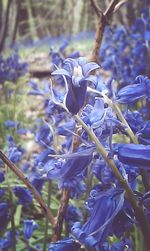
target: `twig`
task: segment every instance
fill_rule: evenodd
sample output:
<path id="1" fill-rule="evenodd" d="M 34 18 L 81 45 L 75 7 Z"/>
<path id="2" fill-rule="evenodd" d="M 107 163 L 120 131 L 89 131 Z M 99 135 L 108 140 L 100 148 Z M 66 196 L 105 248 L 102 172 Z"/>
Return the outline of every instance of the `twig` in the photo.
<path id="1" fill-rule="evenodd" d="M 60 239 L 61 235 L 63 222 L 66 211 L 68 205 L 69 197 L 69 189 L 63 189 L 62 194 L 60 205 L 59 209 L 57 213 L 56 221 L 55 225 L 53 229 L 53 234 L 52 241 L 56 242 L 57 241 Z"/>
<path id="2" fill-rule="evenodd" d="M 55 224 L 55 220 L 54 216 L 53 216 L 51 211 L 46 205 L 44 201 L 41 196 L 35 188 L 30 182 L 26 176 L 25 178 L 25 176 L 20 169 L 17 168 L 6 156 L 1 150 L 0 152 L 0 159 L 2 159 L 5 164 L 18 176 L 16 177 L 19 177 L 23 182 L 31 191 L 34 196 L 34 197 L 38 202 L 40 204 L 41 208 L 43 211 L 45 215 L 48 219 L 53 226 Z"/>
<path id="3" fill-rule="evenodd" d="M 101 45 L 104 32 L 106 26 L 109 22 L 113 14 L 114 13 L 126 2 L 129 0 L 121 0 L 123 1 L 117 0 L 112 0 L 108 6 L 104 14 L 97 4 L 95 0 L 91 0 L 91 4 L 95 11 L 98 18 L 96 30 L 96 34 L 95 41 L 92 52 L 90 59 L 92 61 L 100 63 L 99 62 L 99 50 Z"/>

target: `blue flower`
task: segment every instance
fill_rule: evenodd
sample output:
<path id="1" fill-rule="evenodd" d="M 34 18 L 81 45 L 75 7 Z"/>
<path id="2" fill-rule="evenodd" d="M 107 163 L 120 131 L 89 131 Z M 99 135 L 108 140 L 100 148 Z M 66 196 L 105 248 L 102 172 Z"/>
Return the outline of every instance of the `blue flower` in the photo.
<path id="1" fill-rule="evenodd" d="M 47 177 L 50 179 L 54 179 L 59 180 L 62 182 L 64 182 L 68 180 L 70 180 L 83 173 L 83 172 L 87 167 L 91 161 L 92 160 L 92 156 L 94 149 L 94 147 L 91 147 L 87 148 L 81 147 L 75 152 L 71 154 L 68 154 L 63 157 L 67 158 L 65 159 L 62 158 L 58 160 L 52 159 L 46 163 L 46 164 L 44 167 L 47 173 Z"/>
<path id="2" fill-rule="evenodd" d="M 17 163 L 21 160 L 23 156 L 24 150 L 22 147 L 18 146 L 13 146 L 15 147 L 10 147 L 8 150 L 8 157 L 12 162 L 16 164 Z"/>
<path id="3" fill-rule="evenodd" d="M 95 247 L 98 245 L 102 245 L 103 241 L 104 241 L 111 231 L 111 226 L 113 221 L 115 217 L 122 208 L 123 207 L 124 199 L 124 194 L 121 192 L 114 189 L 110 189 L 107 191 L 99 192 L 95 190 L 91 192 L 91 196 L 89 199 L 86 203 L 86 204 L 90 210 L 90 216 L 86 223 L 81 227 L 80 224 L 75 223 L 75 224 L 72 228 L 72 234 L 82 243 L 90 247 Z"/>
<path id="4" fill-rule="evenodd" d="M 35 141 L 44 147 L 50 146 L 52 139 L 53 135 L 52 137 L 52 133 L 50 127 L 49 128 L 48 124 L 45 123 L 45 124 L 40 127 L 39 128 L 39 129 L 36 134 L 35 139 Z"/>
<path id="5" fill-rule="evenodd" d="M 135 81 L 135 84 L 130 85 L 123 87 L 125 88 L 120 89 L 116 96 L 116 100 L 120 103 L 133 103 L 139 99 L 144 97 L 148 97 L 149 100 L 150 96 L 150 90 L 149 92 L 150 84 L 150 79 L 149 81 L 148 77 L 140 76 L 138 76 Z"/>
<path id="6" fill-rule="evenodd" d="M 10 231 L 8 232 L 6 232 L 4 238 L 0 238 L 0 250 L 5 251 L 9 250 L 12 246 L 13 242 L 12 237 L 12 232 Z"/>
<path id="7" fill-rule="evenodd" d="M 9 205 L 6 203 L 2 202 L 1 204 L 0 202 L 0 231 L 3 231 L 6 227 L 8 223 L 9 217 L 8 213 Z"/>
<path id="8" fill-rule="evenodd" d="M 66 214 L 65 216 L 65 220 L 69 227 L 73 227 L 71 226 L 77 221 L 81 221 L 79 222 L 83 221 L 83 216 L 81 210 L 73 205 L 69 204 L 67 208 Z"/>
<path id="9" fill-rule="evenodd" d="M 79 244 L 75 242 L 72 238 L 65 238 L 57 242 L 53 243 L 50 244 L 48 251 L 78 251 L 79 245 Z"/>
<path id="10" fill-rule="evenodd" d="M 14 188 L 14 192 L 15 194 L 18 198 L 19 199 L 18 202 L 23 205 L 26 206 L 32 202 L 33 195 L 31 193 L 29 189 L 17 186 L 17 187 Z"/>
<path id="11" fill-rule="evenodd" d="M 0 170 L 0 183 L 2 183 L 5 179 L 4 172 L 1 172 Z"/>
<path id="12" fill-rule="evenodd" d="M 119 144 L 118 143 L 116 152 L 118 157 L 118 158 L 122 163 L 127 164 L 132 166 L 136 166 L 141 168 L 145 168 L 149 170 L 150 168 L 150 145 L 144 146 L 146 145 L 138 144 Z"/>
<path id="13" fill-rule="evenodd" d="M 4 121 L 6 122 L 4 123 L 6 127 L 13 128 L 17 128 L 19 124 L 19 122 L 18 121 L 6 120 L 8 121 Z"/>
<path id="14" fill-rule="evenodd" d="M 24 224 L 23 229 L 24 236 L 26 239 L 30 239 L 34 230 L 36 230 L 38 228 L 38 224 L 33 220 L 24 220 Z"/>
<path id="15" fill-rule="evenodd" d="M 68 89 L 66 97 L 66 106 L 71 113 L 73 114 L 77 114 L 83 106 L 85 102 L 87 87 L 87 82 L 91 80 L 90 79 L 89 74 L 94 70 L 98 69 L 99 65 L 93 62 L 87 64 L 85 58 L 80 58 L 77 60 L 69 58 L 64 61 L 64 69 L 60 69 L 53 72 L 52 75 L 58 75 L 65 76 L 67 80 L 68 84 Z"/>

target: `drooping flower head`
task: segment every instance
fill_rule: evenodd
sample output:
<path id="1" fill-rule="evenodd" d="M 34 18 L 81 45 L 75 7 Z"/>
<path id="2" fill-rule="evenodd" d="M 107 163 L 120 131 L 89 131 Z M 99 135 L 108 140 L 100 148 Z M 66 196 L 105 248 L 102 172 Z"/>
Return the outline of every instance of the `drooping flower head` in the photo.
<path id="1" fill-rule="evenodd" d="M 93 62 L 89 63 L 87 63 L 85 58 L 81 57 L 77 59 L 73 59 L 69 58 L 64 61 L 64 68 L 60 69 L 57 70 L 52 73 L 52 75 L 61 75 L 66 77 L 68 85 L 68 88 L 66 98 L 66 104 L 65 104 L 69 111 L 73 114 L 77 114 L 79 111 L 83 106 L 85 101 L 87 88 L 87 83 L 88 81 L 92 81 L 90 74 L 93 70 L 99 69 L 99 65 Z"/>

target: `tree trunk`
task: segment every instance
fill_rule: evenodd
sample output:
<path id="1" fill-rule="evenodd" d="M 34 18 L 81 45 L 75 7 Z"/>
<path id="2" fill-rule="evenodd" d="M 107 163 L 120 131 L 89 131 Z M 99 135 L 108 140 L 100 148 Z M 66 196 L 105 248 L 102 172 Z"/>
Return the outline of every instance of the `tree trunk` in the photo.
<path id="1" fill-rule="evenodd" d="M 21 0 L 16 0 L 16 15 L 14 27 L 14 28 L 12 36 L 12 40 L 11 45 L 12 47 L 16 39 L 17 30 L 19 21 L 19 17 L 21 4 Z"/>
<path id="2" fill-rule="evenodd" d="M 0 52 L 3 50 L 7 34 L 8 27 L 9 17 L 10 8 L 12 0 L 8 0 L 7 7 L 6 6 L 5 16 L 2 21 L 1 31 L 0 38 Z M 4 19 L 4 23 L 3 21 Z"/>

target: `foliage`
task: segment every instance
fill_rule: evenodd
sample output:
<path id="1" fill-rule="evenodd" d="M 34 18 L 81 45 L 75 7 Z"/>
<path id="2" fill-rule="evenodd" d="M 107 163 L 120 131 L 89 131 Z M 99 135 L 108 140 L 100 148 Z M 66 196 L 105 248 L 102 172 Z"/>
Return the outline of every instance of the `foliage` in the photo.
<path id="1" fill-rule="evenodd" d="M 148 68 L 148 61 L 147 57 L 149 46 L 149 19 L 147 10 L 143 10 L 142 17 L 137 19 L 135 24 L 131 27 L 114 28 L 112 37 L 110 29 L 107 30 L 100 56 L 102 67 L 112 73 L 106 81 L 100 74 L 100 66 L 94 62 L 88 62 L 76 52 L 72 55 L 66 55 L 65 51 L 68 41 L 64 42 L 57 51 L 51 49 L 50 54 L 51 60 L 54 65 L 50 81 L 44 79 L 40 83 L 27 75 L 27 63 L 22 63 L 17 53 L 8 57 L 0 59 L 0 83 L 2 92 L 1 97 L 0 117 L 1 144 L 9 160 L 18 166 L 25 177 L 44 199 L 55 217 L 56 225 L 50 226 L 47 219 L 43 221 L 45 213 L 37 203 L 30 189 L 11 172 L 1 160 L 0 163 L 0 247 L 2 251 L 11 250 L 49 250 L 57 251 L 99 250 L 104 251 L 137 250 L 144 250 L 149 245 L 150 201 L 150 187 L 149 183 L 150 173 L 150 116 L 149 112 L 150 102 L 150 78 L 146 76 Z M 25 109 L 29 111 L 32 107 L 31 115 L 26 118 Z M 140 237 L 142 231 L 144 239 Z M 22 106 L 26 103 L 24 110 Z M 33 108 L 35 100 L 37 102 Z"/>

